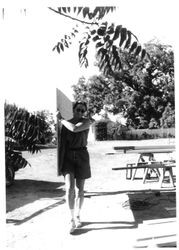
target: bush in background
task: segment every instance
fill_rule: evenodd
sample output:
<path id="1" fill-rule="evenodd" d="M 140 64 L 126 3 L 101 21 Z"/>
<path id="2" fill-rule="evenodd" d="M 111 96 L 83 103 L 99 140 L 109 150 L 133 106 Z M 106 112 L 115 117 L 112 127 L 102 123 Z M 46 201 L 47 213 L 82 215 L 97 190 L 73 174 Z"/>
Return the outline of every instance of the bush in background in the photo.
<path id="1" fill-rule="evenodd" d="M 148 139 L 167 138 L 175 138 L 175 130 L 174 128 L 152 129 L 133 129 L 131 130 L 126 127 L 118 122 L 113 122 L 108 119 L 103 119 L 99 121 L 96 121 L 94 126 L 95 128 L 95 138 L 97 141 L 112 140 L 143 140 Z"/>
<path id="2" fill-rule="evenodd" d="M 99 120 L 101 121 L 96 121 L 95 124 L 95 132 L 96 138 L 94 138 L 98 141 L 108 140 L 107 139 L 107 121 L 103 120 Z"/>

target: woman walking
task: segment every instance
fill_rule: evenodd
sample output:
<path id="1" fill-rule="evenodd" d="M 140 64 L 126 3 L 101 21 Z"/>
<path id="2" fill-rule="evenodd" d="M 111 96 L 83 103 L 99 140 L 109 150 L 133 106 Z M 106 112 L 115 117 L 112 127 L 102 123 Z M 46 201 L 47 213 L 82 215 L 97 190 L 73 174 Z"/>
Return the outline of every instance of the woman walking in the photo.
<path id="1" fill-rule="evenodd" d="M 76 230 L 75 229 L 81 226 L 80 214 L 84 199 L 84 188 L 85 180 L 91 177 L 90 163 L 89 158 L 89 154 L 87 150 L 87 143 L 89 128 L 93 121 L 92 119 L 83 117 L 86 111 L 87 113 L 87 106 L 85 102 L 76 102 L 73 107 L 73 118 L 67 121 L 62 117 L 60 112 L 58 112 L 57 117 L 61 122 L 62 126 L 61 133 L 61 142 L 60 153 L 61 159 L 59 168 L 65 179 L 66 191 L 66 199 L 67 205 L 70 211 L 71 220 L 70 221 L 70 227 L 69 232 L 72 233 Z"/>

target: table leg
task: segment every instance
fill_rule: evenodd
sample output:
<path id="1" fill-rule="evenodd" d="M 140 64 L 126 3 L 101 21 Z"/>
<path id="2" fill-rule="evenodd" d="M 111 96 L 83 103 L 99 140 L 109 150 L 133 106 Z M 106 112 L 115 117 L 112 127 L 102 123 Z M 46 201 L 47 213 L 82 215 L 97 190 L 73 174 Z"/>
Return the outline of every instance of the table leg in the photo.
<path id="1" fill-rule="evenodd" d="M 132 177 L 132 169 L 126 169 L 126 179 L 131 179 Z M 125 166 L 128 168 L 128 167 L 132 167 L 136 164 L 134 163 L 129 163 Z"/>
<path id="2" fill-rule="evenodd" d="M 159 184 L 161 188 L 162 186 L 162 185 L 165 175 L 166 169 L 164 167 L 161 172 L 160 179 L 159 180 Z"/>
<path id="3" fill-rule="evenodd" d="M 131 180 L 134 180 L 137 170 L 137 168 L 133 170 L 135 171 L 133 172 Z"/>
<path id="4" fill-rule="evenodd" d="M 145 161 L 142 154 L 141 153 L 137 162 L 137 166 L 138 164 L 138 163 L 142 162 L 146 162 Z M 133 170 L 135 171 L 133 172 L 131 180 L 134 180 L 137 170 L 137 168 Z"/>
<path id="5" fill-rule="evenodd" d="M 143 185 L 145 183 L 148 172 L 149 168 L 145 168 L 143 178 Z"/>
<path id="6" fill-rule="evenodd" d="M 170 183 L 172 183 L 173 187 L 175 187 L 173 176 L 173 169 L 172 168 L 168 168 L 170 169 L 166 169 L 169 171 L 169 175 Z"/>

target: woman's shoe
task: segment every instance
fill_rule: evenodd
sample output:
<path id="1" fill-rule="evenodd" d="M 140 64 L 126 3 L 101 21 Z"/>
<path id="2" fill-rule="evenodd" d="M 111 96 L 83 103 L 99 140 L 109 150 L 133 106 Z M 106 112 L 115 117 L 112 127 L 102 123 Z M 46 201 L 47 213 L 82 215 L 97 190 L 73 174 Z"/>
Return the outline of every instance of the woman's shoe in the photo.
<path id="1" fill-rule="evenodd" d="M 73 218 L 70 222 L 70 226 L 69 231 L 70 234 L 73 234 L 76 228 L 76 225 L 74 220 Z"/>
<path id="2" fill-rule="evenodd" d="M 76 228 L 80 228 L 82 225 L 82 223 L 80 219 L 80 216 L 77 216 L 76 219 L 75 224 L 76 222 Z"/>

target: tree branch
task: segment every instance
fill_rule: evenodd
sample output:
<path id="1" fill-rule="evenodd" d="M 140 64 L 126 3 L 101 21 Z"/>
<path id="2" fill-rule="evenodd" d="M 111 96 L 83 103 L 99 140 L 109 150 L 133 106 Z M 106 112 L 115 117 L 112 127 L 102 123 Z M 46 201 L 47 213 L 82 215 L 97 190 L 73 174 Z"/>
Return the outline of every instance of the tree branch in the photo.
<path id="1" fill-rule="evenodd" d="M 49 9 L 56 13 L 66 17 L 73 20 L 80 22 L 84 24 L 92 25 L 96 25 L 99 23 L 95 22 L 89 22 L 78 19 L 70 16 L 63 13 L 61 13 L 58 11 L 50 7 L 48 7 Z"/>

